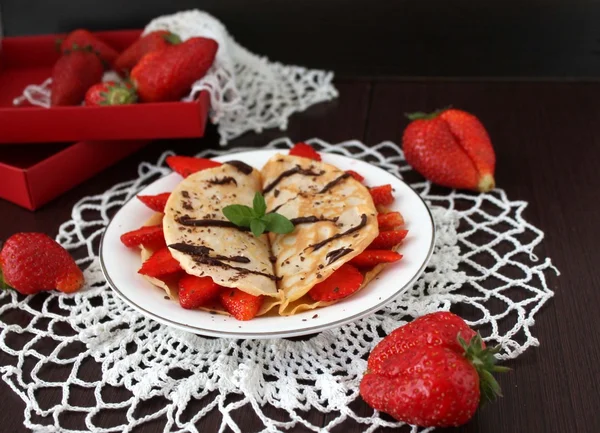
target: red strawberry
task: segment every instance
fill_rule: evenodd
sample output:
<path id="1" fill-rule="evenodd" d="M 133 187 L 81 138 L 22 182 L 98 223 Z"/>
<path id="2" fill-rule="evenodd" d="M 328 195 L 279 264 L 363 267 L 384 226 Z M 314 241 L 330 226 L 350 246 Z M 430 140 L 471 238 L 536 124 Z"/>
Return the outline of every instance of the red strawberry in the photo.
<path id="1" fill-rule="evenodd" d="M 353 178 L 362 183 L 364 181 L 364 177 L 355 171 L 351 170 L 347 170 L 346 173 L 350 174 Z"/>
<path id="2" fill-rule="evenodd" d="M 194 37 L 181 44 L 170 46 L 161 50 L 146 54 L 133 69 L 131 73 L 131 78 L 137 88 L 140 99 L 145 102 L 178 101 L 189 91 L 193 83 L 203 77 L 212 65 L 217 52 L 218 46 L 217 42 L 211 39 L 199 37 Z"/>
<path id="3" fill-rule="evenodd" d="M 394 199 L 392 191 L 392 186 L 389 184 L 380 186 L 374 187 L 369 190 L 375 205 L 389 205 L 393 203 Z"/>
<path id="4" fill-rule="evenodd" d="M 390 249 L 401 243 L 406 236 L 409 230 L 391 230 L 389 231 L 381 231 L 377 237 L 373 241 L 368 248 L 372 250 L 377 249 Z"/>
<path id="5" fill-rule="evenodd" d="M 179 36 L 166 30 L 157 30 L 142 36 L 119 55 L 115 62 L 114 67 L 119 73 L 123 72 L 127 73 L 136 66 L 143 56 L 149 53 L 161 50 L 170 46 L 181 43 Z"/>
<path id="6" fill-rule="evenodd" d="M 375 409 L 388 413 L 398 420 L 411 424 L 427 427 L 437 426 L 441 427 L 461 425 L 469 421 L 478 407 L 481 393 L 486 400 L 493 400 L 501 391 L 491 372 L 500 372 L 508 369 L 496 365 L 498 348 L 487 349 L 480 336 L 473 331 L 459 318 L 451 313 L 435 313 L 423 317 L 395 331 L 379 343 L 369 357 L 369 367 L 360 384 L 360 393 L 364 400 Z M 468 344 L 464 336 L 470 336 Z"/>
<path id="7" fill-rule="evenodd" d="M 137 198 L 145 204 L 149 208 L 157 212 L 164 213 L 165 207 L 168 200 L 171 194 L 171 193 L 167 192 L 156 195 L 150 196 L 146 196 L 138 195 Z"/>
<path id="8" fill-rule="evenodd" d="M 163 248 L 158 250 L 143 263 L 138 273 L 152 277 L 160 277 L 177 272 L 181 270 L 179 263 L 172 255 L 168 247 Z"/>
<path id="9" fill-rule="evenodd" d="M 255 317 L 263 303 L 263 296 L 254 296 L 235 288 L 228 288 L 220 292 L 220 300 L 225 310 L 238 320 L 244 321 L 249 320 Z"/>
<path id="10" fill-rule="evenodd" d="M 179 288 L 179 297 L 180 305 L 186 309 L 195 309 L 218 297 L 223 288 L 223 287 L 216 284 L 211 277 L 199 277 L 191 275 L 185 275 L 180 279 L 178 284 Z"/>
<path id="11" fill-rule="evenodd" d="M 202 170 L 219 166 L 223 164 L 209 159 L 183 156 L 168 156 L 166 161 L 170 168 L 185 178 L 194 173 Z"/>
<path id="12" fill-rule="evenodd" d="M 313 147 L 305 143 L 301 142 L 294 145 L 289 152 L 289 155 L 303 157 L 317 161 L 321 161 L 321 157 L 318 152 L 315 151 Z"/>
<path id="13" fill-rule="evenodd" d="M 357 291 L 360 287 L 364 278 L 361 272 L 353 266 L 346 263 L 339 268 L 325 280 L 315 285 L 308 293 L 311 298 L 316 301 L 331 301 L 341 299 L 346 297 Z"/>
<path id="14" fill-rule="evenodd" d="M 137 95 L 134 88 L 130 84 L 120 83 L 109 81 L 108 82 L 98 83 L 90 87 L 85 94 L 85 105 L 89 106 L 108 105 L 121 105 L 135 103 L 137 100 Z"/>
<path id="15" fill-rule="evenodd" d="M 59 244 L 43 233 L 18 233 L 8 238 L 0 252 L 0 287 L 7 285 L 12 287 L 20 293 L 26 295 L 33 294 L 41 291 L 55 289 L 66 293 L 70 293 L 79 290 L 85 281 L 82 272 L 68 252 Z"/>
<path id="16" fill-rule="evenodd" d="M 360 268 L 370 268 L 375 266 L 381 263 L 388 263 L 395 262 L 401 259 L 402 255 L 394 251 L 386 250 L 366 250 L 350 260 L 350 264 Z"/>
<path id="17" fill-rule="evenodd" d="M 75 46 L 80 47 L 90 46 L 100 57 L 101 60 L 108 66 L 112 66 L 119 53 L 114 49 L 87 30 L 83 29 L 78 29 L 71 32 L 65 39 L 61 41 L 60 49 L 64 53 L 70 50 Z"/>
<path id="18" fill-rule="evenodd" d="M 486 130 L 476 117 L 464 111 L 453 109 L 448 109 L 430 114 L 416 113 L 408 116 L 412 121 L 405 130 L 403 136 L 403 148 L 407 162 L 416 170 L 429 180 L 440 185 L 454 188 L 475 190 L 485 192 L 494 188 L 495 154 L 489 137 Z"/>
<path id="19" fill-rule="evenodd" d="M 377 215 L 378 225 L 380 231 L 393 230 L 399 227 L 404 225 L 404 220 L 402 215 L 398 212 L 389 212 L 387 213 L 381 213 Z"/>
<path id="20" fill-rule="evenodd" d="M 75 49 L 64 53 L 55 64 L 52 75 L 51 106 L 60 106 L 79 105 L 83 100 L 88 89 L 102 79 L 104 69 L 101 61 L 97 55 L 91 51 L 91 47 Z"/>
<path id="21" fill-rule="evenodd" d="M 141 245 L 153 249 L 158 249 L 166 247 L 163 229 L 162 225 L 155 225 L 153 226 L 145 226 L 138 229 L 122 234 L 120 239 L 123 244 L 128 247 L 136 247 Z"/>

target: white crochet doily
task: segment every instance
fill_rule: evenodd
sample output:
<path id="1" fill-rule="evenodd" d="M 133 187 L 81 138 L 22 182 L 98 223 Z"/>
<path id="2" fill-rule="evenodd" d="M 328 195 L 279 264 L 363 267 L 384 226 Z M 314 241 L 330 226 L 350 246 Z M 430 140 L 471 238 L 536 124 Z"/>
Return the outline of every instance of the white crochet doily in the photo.
<path id="1" fill-rule="evenodd" d="M 359 424 L 361 429 L 371 433 L 381 426 L 401 425 L 356 403 L 360 379 L 366 367 L 366 356 L 382 336 L 409 320 L 429 312 L 452 309 L 469 318 L 469 323 L 481 331 L 488 343 L 502 345 L 501 359 L 514 358 L 539 341 L 531 334 L 535 314 L 553 294 L 546 284 L 545 273 L 555 269 L 548 258 L 540 260 L 532 254 L 544 234 L 521 217 L 527 203 L 509 200 L 501 188 L 485 195 L 445 190 L 438 194 L 428 181 L 411 184 L 432 207 L 438 235 L 433 257 L 423 276 L 402 297 L 370 317 L 302 340 L 234 340 L 206 338 L 163 326 L 137 313 L 114 295 L 103 278 L 97 259 L 98 241 L 111 216 L 141 188 L 170 171 L 163 163 L 168 151 L 156 163 L 141 163 L 137 179 L 115 185 L 103 194 L 82 199 L 74 207 L 71 220 L 61 225 L 57 240 L 81 259 L 87 283 L 82 292 L 68 295 L 53 292 L 24 297 L 11 290 L 0 293 L 0 347 L 12 362 L 0 368 L 3 378 L 25 401 L 25 426 L 39 432 L 76 432 L 69 423 L 67 413 L 85 421 L 86 432 L 129 432 L 137 426 L 151 421 L 164 423 L 164 432 L 203 432 L 202 419 L 212 412 L 220 422 L 219 431 L 247 432 L 240 420 L 241 413 L 261 419 L 263 432 L 304 431 L 325 432 L 345 421 Z M 370 148 L 355 140 L 332 145 L 317 139 L 308 141 L 320 150 L 361 158 L 408 180 L 413 174 L 396 145 L 387 141 Z M 310 423 L 308 410 L 327 414 L 325 425 Z M 272 141 L 266 148 L 287 148 L 293 144 L 286 138 Z M 249 149 L 234 149 L 225 151 L 206 150 L 199 155 L 212 156 Z M 102 413 L 116 413 L 108 424 Z"/>
<path id="2" fill-rule="evenodd" d="M 153 20 L 146 26 L 144 33 L 164 29 L 178 34 L 183 41 L 195 36 L 210 37 L 220 44 L 214 64 L 206 75 L 194 84 L 191 93 L 183 100 L 192 100 L 202 90 L 209 91 L 211 102 L 211 121 L 217 125 L 222 144 L 248 131 L 260 132 L 264 129 L 277 127 L 283 130 L 287 128 L 288 118 L 294 113 L 303 111 L 314 104 L 335 98 L 338 94 L 332 82 L 333 72 L 310 69 L 298 66 L 290 66 L 270 61 L 247 50 L 234 40 L 221 22 L 209 14 L 198 10 L 190 10 L 160 17 Z M 33 83 L 25 88 L 22 95 L 14 100 L 15 106 L 25 101 L 41 107 L 50 107 L 50 91 L 52 80 L 49 78 L 39 85 Z M 120 80 L 119 76 L 112 71 L 104 75 L 103 81 Z"/>

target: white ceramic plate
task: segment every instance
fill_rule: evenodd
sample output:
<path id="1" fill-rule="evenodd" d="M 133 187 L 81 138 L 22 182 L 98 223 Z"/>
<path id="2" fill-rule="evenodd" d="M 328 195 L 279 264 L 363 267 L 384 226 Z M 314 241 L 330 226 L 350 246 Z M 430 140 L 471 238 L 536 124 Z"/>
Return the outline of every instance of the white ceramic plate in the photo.
<path id="1" fill-rule="evenodd" d="M 139 228 L 154 213 L 137 199 L 131 199 L 119 210 L 109 224 L 101 241 L 100 254 L 102 269 L 107 280 L 116 293 L 127 303 L 144 315 L 164 324 L 202 335 L 231 338 L 280 338 L 314 333 L 355 321 L 381 308 L 406 290 L 422 273 L 432 253 L 435 235 L 434 225 L 429 209 L 417 193 L 401 180 L 379 168 L 359 160 L 332 154 L 322 154 L 323 161 L 345 170 L 352 169 L 364 176 L 366 185 L 374 186 L 390 183 L 394 189 L 395 201 L 391 209 L 400 211 L 404 217 L 409 233 L 399 251 L 404 257 L 400 262 L 390 265 L 364 289 L 334 305 L 286 317 L 259 317 L 249 321 L 241 322 L 232 317 L 181 308 L 178 303 L 165 298 L 165 293 L 145 280 L 137 271 L 141 265 L 139 250 L 126 248 L 120 241 L 121 234 Z M 240 160 L 260 169 L 277 151 L 263 150 L 226 155 L 215 159 L 219 161 Z M 173 173 L 156 181 L 141 191 L 142 195 L 151 195 L 170 191 L 182 180 L 178 174 Z"/>

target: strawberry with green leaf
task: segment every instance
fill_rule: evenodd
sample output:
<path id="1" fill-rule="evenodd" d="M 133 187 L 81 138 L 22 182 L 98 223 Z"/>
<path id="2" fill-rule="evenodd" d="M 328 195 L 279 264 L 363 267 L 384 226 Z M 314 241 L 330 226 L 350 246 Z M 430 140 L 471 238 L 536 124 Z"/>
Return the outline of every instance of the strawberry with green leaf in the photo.
<path id="1" fill-rule="evenodd" d="M 271 232 L 281 234 L 286 234 L 294 231 L 294 225 L 289 219 L 282 215 L 274 212 L 266 213 L 266 203 L 264 197 L 261 193 L 257 192 L 254 197 L 253 202 L 253 207 L 242 205 L 230 205 L 223 208 L 223 213 L 228 220 L 240 227 L 249 227 L 256 238 L 266 232 Z"/>

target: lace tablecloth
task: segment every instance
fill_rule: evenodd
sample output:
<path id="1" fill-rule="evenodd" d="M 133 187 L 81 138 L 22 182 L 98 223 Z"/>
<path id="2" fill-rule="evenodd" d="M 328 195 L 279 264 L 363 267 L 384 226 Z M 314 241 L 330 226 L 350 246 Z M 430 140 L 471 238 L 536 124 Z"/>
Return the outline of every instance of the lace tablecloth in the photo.
<path id="1" fill-rule="evenodd" d="M 165 432 L 203 432 L 202 421 L 209 413 L 220 412 L 220 433 L 228 428 L 236 432 L 245 431 L 238 415 L 244 411 L 255 414 L 264 426 L 263 432 L 282 432 L 295 427 L 311 431 L 326 431 L 343 422 L 357 423 L 369 433 L 381 426 L 400 425 L 358 404 L 358 385 L 366 366 L 366 355 L 386 333 L 424 313 L 450 309 L 464 315 L 472 326 L 480 329 L 488 343 L 502 345 L 501 359 L 510 359 L 539 344 L 532 331 L 537 312 L 553 294 L 546 284 L 546 272 L 556 270 L 549 259 L 536 257 L 533 250 L 543 239 L 543 233 L 523 218 L 526 202 L 510 200 L 501 188 L 482 195 L 436 188 L 424 181 L 410 182 L 414 175 L 397 146 L 387 141 L 370 148 L 357 141 L 330 144 L 317 139 L 308 141 L 320 150 L 363 159 L 407 180 L 431 206 L 438 234 L 434 254 L 423 276 L 397 300 L 365 319 L 300 340 L 231 340 L 206 338 L 163 326 L 137 313 L 114 295 L 103 278 L 97 259 L 98 241 L 111 216 L 127 200 L 147 184 L 170 171 L 163 162 L 169 151 L 156 162 L 141 163 L 137 179 L 115 185 L 102 195 L 83 198 L 73 209 L 72 219 L 61 225 L 57 241 L 83 258 L 79 262 L 85 269 L 87 284 L 83 291 L 70 295 L 54 293 L 23 297 L 10 290 L 0 294 L 0 348 L 15 362 L 1 367 L 2 378 L 26 402 L 25 425 L 38 432 L 127 432 L 144 423 L 161 420 Z M 330 421 L 325 427 L 309 422 L 308 411 L 328 413 Z M 269 143 L 268 148 L 287 148 L 293 144 L 286 138 Z M 40 406 L 40 394 L 51 393 L 56 404 Z M 213 156 L 245 149 L 222 151 L 203 151 L 200 156 Z M 86 430 L 72 426 L 73 418 L 85 422 Z M 19 334 L 21 343 L 15 346 L 15 334 Z M 115 413 L 107 424 L 106 413 Z M 92 405 L 82 405 L 80 401 L 93 401 Z"/>

